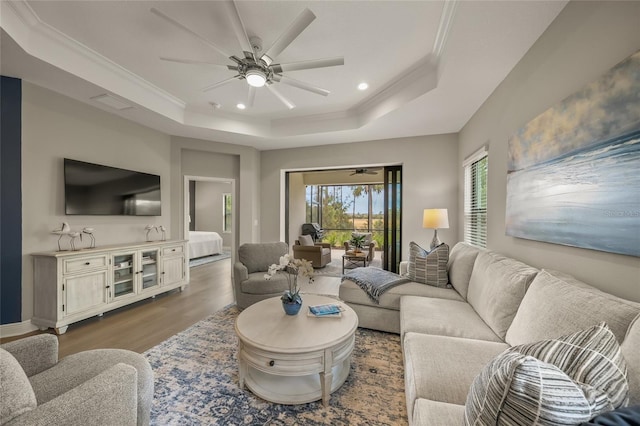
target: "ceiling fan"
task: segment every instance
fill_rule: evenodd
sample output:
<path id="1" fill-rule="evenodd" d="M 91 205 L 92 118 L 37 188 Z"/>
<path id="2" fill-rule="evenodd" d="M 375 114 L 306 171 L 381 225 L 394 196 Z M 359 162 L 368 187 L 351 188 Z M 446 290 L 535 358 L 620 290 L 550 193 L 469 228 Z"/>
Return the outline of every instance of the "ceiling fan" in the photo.
<path id="1" fill-rule="evenodd" d="M 223 67 L 238 73 L 234 76 L 210 85 L 202 89 L 206 92 L 222 86 L 237 80 L 246 80 L 249 86 L 247 107 L 253 106 L 257 87 L 265 87 L 290 109 L 295 108 L 295 104 L 285 97 L 274 87 L 278 82 L 324 96 L 328 95 L 330 91 L 286 76 L 282 72 L 319 68 L 344 65 L 344 57 L 336 57 L 279 64 L 274 62 L 278 55 L 283 51 L 306 29 L 316 17 L 310 9 L 306 8 L 280 36 L 266 52 L 262 53 L 262 40 L 258 37 L 248 37 L 234 1 L 225 1 L 231 24 L 243 50 L 243 57 L 228 54 L 225 50 L 193 31 L 183 24 L 155 8 L 149 9 L 152 13 L 203 42 L 234 62 L 234 65 L 224 65 L 196 60 L 162 57 L 161 60 L 188 64 L 203 64 Z"/>
<path id="2" fill-rule="evenodd" d="M 361 175 L 365 174 L 370 175 L 376 175 L 378 171 L 382 169 L 383 168 L 378 167 L 376 168 L 360 168 L 354 169 L 354 172 L 350 174 L 350 176 L 357 175 Z"/>

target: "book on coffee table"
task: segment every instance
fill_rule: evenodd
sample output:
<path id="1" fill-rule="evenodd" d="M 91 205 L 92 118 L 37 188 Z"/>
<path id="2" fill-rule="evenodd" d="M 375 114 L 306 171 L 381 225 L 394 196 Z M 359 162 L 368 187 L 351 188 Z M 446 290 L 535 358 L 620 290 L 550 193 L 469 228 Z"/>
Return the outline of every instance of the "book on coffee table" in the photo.
<path id="1" fill-rule="evenodd" d="M 320 317 L 337 317 L 341 316 L 341 312 L 344 311 L 344 308 L 337 304 L 325 304 L 321 305 L 309 306 L 309 316 Z"/>

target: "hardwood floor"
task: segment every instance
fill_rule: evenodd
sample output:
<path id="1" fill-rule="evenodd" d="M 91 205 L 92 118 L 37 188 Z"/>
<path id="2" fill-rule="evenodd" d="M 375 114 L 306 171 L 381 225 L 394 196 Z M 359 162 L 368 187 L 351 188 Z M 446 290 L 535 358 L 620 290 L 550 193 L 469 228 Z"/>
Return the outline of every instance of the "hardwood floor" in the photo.
<path id="1" fill-rule="evenodd" d="M 176 290 L 106 313 L 101 317 L 94 317 L 70 325 L 67 332 L 59 337 L 59 357 L 90 349 L 105 348 L 122 348 L 141 353 L 217 311 L 234 302 L 231 278 L 231 260 L 227 259 L 191 268 L 190 283 L 182 292 Z M 25 337 L 25 335 L 1 339 L 1 343 Z M 28 335 L 43 333 L 38 331 Z M 45 332 L 53 333 L 51 329 Z"/>

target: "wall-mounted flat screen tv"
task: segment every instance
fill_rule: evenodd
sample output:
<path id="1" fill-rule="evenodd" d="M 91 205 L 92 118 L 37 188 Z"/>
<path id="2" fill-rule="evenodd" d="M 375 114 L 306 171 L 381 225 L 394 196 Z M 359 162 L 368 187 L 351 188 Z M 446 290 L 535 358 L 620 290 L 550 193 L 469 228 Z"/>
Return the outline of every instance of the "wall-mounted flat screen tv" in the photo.
<path id="1" fill-rule="evenodd" d="M 141 216 L 161 216 L 161 197 L 160 176 L 102 165 L 85 162 L 64 158 L 65 205 L 65 214 L 70 215 L 118 215 Z"/>

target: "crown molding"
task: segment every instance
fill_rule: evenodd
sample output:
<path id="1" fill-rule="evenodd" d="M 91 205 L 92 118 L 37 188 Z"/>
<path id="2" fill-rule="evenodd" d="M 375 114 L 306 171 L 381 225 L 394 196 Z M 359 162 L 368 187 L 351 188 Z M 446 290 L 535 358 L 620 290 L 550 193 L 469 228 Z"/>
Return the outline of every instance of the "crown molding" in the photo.
<path id="1" fill-rule="evenodd" d="M 35 57 L 139 105 L 153 110 L 167 117 L 181 122 L 185 105 L 185 102 L 149 82 L 53 27 L 41 20 L 26 1 L 4 0 L 0 24 L 5 30 L 26 52 Z"/>
<path id="2" fill-rule="evenodd" d="M 448 0 L 450 1 L 445 1 L 434 43 L 433 50 L 432 49 L 433 55 L 437 58 L 441 58 L 444 54 L 448 37 L 451 30 L 452 24 L 459 1 L 457 0 Z"/>

